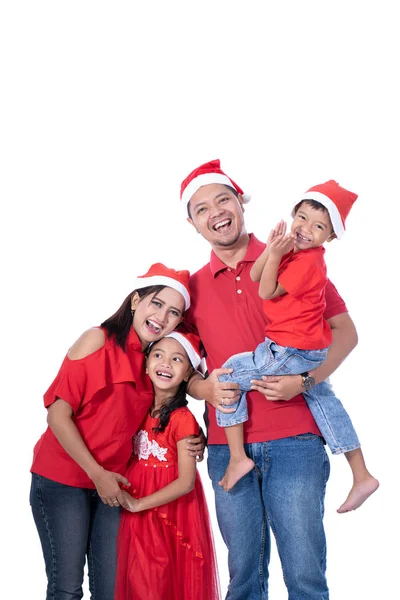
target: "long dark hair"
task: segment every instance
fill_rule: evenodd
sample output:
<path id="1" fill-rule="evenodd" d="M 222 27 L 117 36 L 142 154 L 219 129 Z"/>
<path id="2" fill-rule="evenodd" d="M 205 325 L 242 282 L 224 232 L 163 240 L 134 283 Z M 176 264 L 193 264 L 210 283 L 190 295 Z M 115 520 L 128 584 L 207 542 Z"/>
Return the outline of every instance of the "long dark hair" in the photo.
<path id="1" fill-rule="evenodd" d="M 157 285 L 155 286 L 148 286 L 131 292 L 125 299 L 118 310 L 101 324 L 101 327 L 105 329 L 108 337 L 115 337 L 116 344 L 122 348 L 125 353 L 126 341 L 132 326 L 133 311 L 131 309 L 131 301 L 132 297 L 136 292 L 139 296 L 141 301 L 146 297 L 150 295 L 156 295 L 167 286 L 161 285 Z"/>
<path id="2" fill-rule="evenodd" d="M 171 415 L 173 411 L 188 404 L 186 397 L 187 383 L 186 381 L 182 381 L 175 396 L 170 399 L 164 404 L 160 408 L 156 415 L 158 417 L 159 421 L 156 427 L 152 428 L 156 432 L 163 432 L 166 428 L 170 420 Z"/>

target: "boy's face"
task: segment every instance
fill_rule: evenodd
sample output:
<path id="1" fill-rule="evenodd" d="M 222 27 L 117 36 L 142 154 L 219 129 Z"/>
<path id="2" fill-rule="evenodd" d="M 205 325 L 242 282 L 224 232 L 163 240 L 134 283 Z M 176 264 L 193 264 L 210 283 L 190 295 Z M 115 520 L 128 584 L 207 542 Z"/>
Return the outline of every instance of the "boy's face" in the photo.
<path id="1" fill-rule="evenodd" d="M 305 202 L 302 202 L 297 211 L 292 223 L 291 232 L 295 237 L 294 244 L 298 250 L 313 248 L 323 245 L 325 242 L 330 241 L 336 237 L 334 233 L 328 212 L 318 209 L 313 208 Z"/>

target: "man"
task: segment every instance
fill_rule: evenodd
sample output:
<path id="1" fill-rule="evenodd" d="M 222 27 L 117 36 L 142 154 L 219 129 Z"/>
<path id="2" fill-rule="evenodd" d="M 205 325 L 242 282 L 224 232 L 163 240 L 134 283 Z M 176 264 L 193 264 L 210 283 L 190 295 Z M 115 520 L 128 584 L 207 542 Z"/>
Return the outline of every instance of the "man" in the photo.
<path id="1" fill-rule="evenodd" d="M 215 409 L 229 413 L 229 404 L 239 398 L 238 385 L 218 382 L 218 376 L 228 370 L 219 368 L 232 354 L 253 350 L 264 338 L 265 318 L 257 284 L 250 280 L 250 269 L 266 245 L 245 231 L 244 205 L 249 199 L 237 184 L 221 170 L 219 159 L 197 167 L 181 184 L 181 199 L 188 212 L 188 222 L 211 244 L 211 261 L 191 277 L 190 287 L 193 300 L 188 317 L 189 323 L 198 330 L 207 354 L 208 378 L 195 377 L 190 381 L 189 394 L 196 398 L 208 400 L 208 465 L 216 500 L 217 517 L 222 536 L 228 548 L 230 581 L 226 600 L 266 600 L 268 596 L 268 567 L 270 555 L 270 527 L 274 532 L 290 600 L 328 600 L 329 594 L 326 578 L 326 544 L 323 522 L 325 487 L 329 474 L 329 462 L 320 433 L 301 393 L 306 377 L 308 385 L 324 380 L 338 367 L 358 342 L 356 330 L 344 303 L 331 283 L 326 288 L 326 317 L 332 330 L 333 340 L 325 364 L 306 376 L 275 377 L 254 382 L 254 392 L 248 393 L 249 417 L 244 430 L 246 452 L 255 464 L 255 468 L 242 478 L 228 494 L 219 484 L 229 462 L 229 450 L 223 428 L 216 426 Z"/>

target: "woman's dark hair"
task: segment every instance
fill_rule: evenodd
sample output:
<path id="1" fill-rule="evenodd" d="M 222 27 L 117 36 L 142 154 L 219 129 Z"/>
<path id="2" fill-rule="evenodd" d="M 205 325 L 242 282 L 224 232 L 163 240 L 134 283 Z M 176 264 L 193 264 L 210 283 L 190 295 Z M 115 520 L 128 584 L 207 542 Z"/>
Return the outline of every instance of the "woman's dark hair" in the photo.
<path id="1" fill-rule="evenodd" d="M 152 429 L 156 432 L 163 432 L 167 426 L 170 420 L 171 413 L 175 410 L 188 404 L 186 397 L 187 381 L 182 381 L 175 396 L 167 401 L 160 409 L 156 415 L 159 419 L 159 422 L 157 426 Z"/>
<path id="2" fill-rule="evenodd" d="M 116 344 L 122 348 L 125 352 L 126 340 L 132 326 L 132 318 L 131 301 L 132 297 L 136 292 L 139 296 L 141 301 L 146 297 L 150 295 L 155 295 L 167 286 L 161 285 L 157 285 L 155 286 L 148 286 L 131 292 L 125 299 L 118 310 L 110 317 L 101 323 L 101 327 L 105 329 L 108 337 L 115 337 Z"/>

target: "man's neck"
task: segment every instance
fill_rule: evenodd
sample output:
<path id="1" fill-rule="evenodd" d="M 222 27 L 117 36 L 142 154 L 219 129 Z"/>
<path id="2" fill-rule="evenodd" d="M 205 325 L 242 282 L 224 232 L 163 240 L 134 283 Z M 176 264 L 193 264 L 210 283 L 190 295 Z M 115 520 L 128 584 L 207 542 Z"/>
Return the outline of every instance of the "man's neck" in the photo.
<path id="1" fill-rule="evenodd" d="M 224 264 L 233 269 L 236 269 L 237 264 L 244 258 L 247 252 L 248 247 L 250 239 L 249 234 L 246 233 L 240 236 L 240 237 L 234 245 L 227 247 L 216 245 L 218 246 L 213 246 L 213 250 L 216 255 Z"/>

